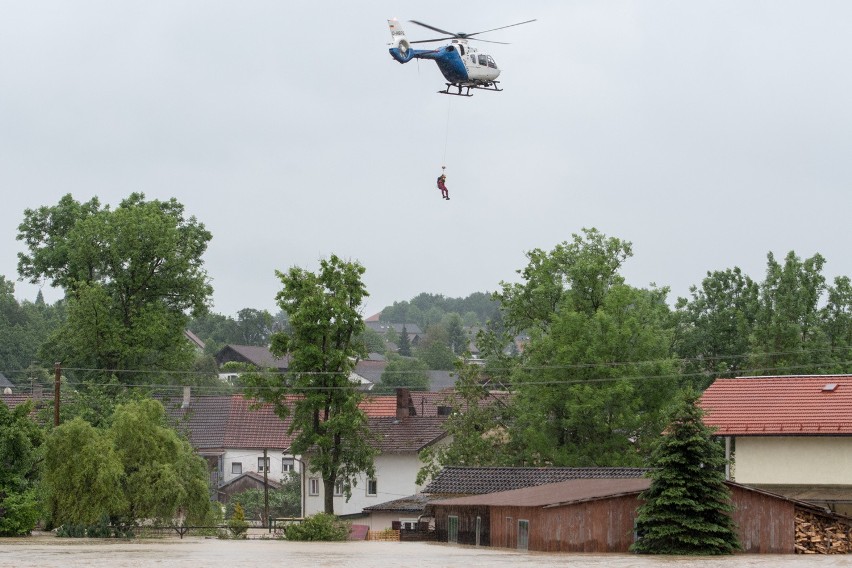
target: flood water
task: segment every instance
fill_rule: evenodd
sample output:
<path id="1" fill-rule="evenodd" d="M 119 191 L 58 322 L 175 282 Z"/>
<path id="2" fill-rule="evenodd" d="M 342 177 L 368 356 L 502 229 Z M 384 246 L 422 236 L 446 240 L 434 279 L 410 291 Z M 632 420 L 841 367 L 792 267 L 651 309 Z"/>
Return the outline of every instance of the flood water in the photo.
<path id="1" fill-rule="evenodd" d="M 281 566 L 344 568 L 440 568 L 444 567 L 489 568 L 512 567 L 635 568 L 799 568 L 852 566 L 852 556 L 780 555 L 740 555 L 712 558 L 534 553 L 430 543 L 357 542 L 335 543 L 301 543 L 276 540 L 250 540 L 238 541 L 197 538 L 120 541 L 77 539 L 61 539 L 50 536 L 39 536 L 22 539 L 0 539 L 0 567 L 32 568 L 138 568 L 159 567 L 178 568 L 225 567 L 229 568 Z"/>

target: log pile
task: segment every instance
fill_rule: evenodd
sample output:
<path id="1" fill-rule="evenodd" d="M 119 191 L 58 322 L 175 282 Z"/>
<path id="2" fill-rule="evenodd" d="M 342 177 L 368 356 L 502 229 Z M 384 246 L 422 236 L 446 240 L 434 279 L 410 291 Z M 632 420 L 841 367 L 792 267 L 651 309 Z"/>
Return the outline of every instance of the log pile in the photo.
<path id="1" fill-rule="evenodd" d="M 803 511 L 797 511 L 795 529 L 795 553 L 800 554 L 844 554 L 852 552 L 852 527 L 836 519 L 824 517 Z"/>

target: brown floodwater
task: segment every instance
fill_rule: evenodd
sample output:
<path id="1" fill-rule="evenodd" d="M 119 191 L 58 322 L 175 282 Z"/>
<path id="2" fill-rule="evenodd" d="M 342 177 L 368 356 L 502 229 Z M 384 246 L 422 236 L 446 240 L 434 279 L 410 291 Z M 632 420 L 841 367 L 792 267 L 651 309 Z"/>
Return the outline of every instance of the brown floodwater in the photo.
<path id="1" fill-rule="evenodd" d="M 799 568 L 852 566 L 852 556 L 740 555 L 707 558 L 640 556 L 623 554 L 605 555 L 535 553 L 432 543 L 349 542 L 343 543 L 302 543 L 277 540 L 222 540 L 193 537 L 180 540 L 174 538 L 124 541 L 118 540 L 60 539 L 50 536 L 38 536 L 22 539 L 0 539 L 0 567 L 35 568 L 144 568 L 152 567 L 189 568 L 213 567 L 224 568 L 290 566 L 300 568 L 345 568 L 354 567 L 391 568 L 431 568 L 454 567 L 475 568 L 560 567 L 587 568 Z"/>

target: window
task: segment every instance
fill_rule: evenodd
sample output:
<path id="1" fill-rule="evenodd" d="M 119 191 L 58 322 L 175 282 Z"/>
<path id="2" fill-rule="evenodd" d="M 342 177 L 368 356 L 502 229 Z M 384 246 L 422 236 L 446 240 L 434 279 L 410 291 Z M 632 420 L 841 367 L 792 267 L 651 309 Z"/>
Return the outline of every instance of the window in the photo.
<path id="1" fill-rule="evenodd" d="M 367 496 L 377 496 L 377 479 L 371 479 L 367 481 L 367 487 L 366 492 Z"/>
<path id="2" fill-rule="evenodd" d="M 496 63 L 492 57 L 491 56 L 487 56 L 487 63 L 488 67 L 494 68 L 496 69 L 497 68 Z"/>
<path id="3" fill-rule="evenodd" d="M 264 457 L 259 457 L 257 462 L 258 466 L 257 472 L 261 472 L 268 471 L 270 463 L 270 457 L 262 458 Z"/>
<path id="4" fill-rule="evenodd" d="M 335 482 L 334 489 L 334 495 L 337 496 L 342 496 L 344 493 L 344 484 L 342 480 L 338 480 Z"/>
<path id="5" fill-rule="evenodd" d="M 240 462 L 232 462 L 231 473 L 234 474 L 242 474 L 242 463 Z"/>
<path id="6" fill-rule="evenodd" d="M 479 65 L 487 66 L 487 56 L 485 55 L 480 54 L 478 57 L 478 61 Z"/>
<path id="7" fill-rule="evenodd" d="M 293 472 L 294 470 L 295 459 L 291 457 L 283 457 L 282 460 L 282 472 L 285 473 L 289 472 Z"/>
<path id="8" fill-rule="evenodd" d="M 309 481 L 308 493 L 315 496 L 319 494 L 320 483 L 318 478 L 310 478 Z"/>

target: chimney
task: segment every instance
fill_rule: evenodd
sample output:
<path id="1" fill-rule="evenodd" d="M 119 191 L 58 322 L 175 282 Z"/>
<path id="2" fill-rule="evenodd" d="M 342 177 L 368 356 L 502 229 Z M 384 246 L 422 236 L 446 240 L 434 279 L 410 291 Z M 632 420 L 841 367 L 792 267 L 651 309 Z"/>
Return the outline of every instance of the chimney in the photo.
<path id="1" fill-rule="evenodd" d="M 191 392 L 191 386 L 184 386 L 183 391 L 183 399 L 181 409 L 185 409 L 189 408 L 190 404 Z"/>
<path id="2" fill-rule="evenodd" d="M 416 415 L 416 411 L 414 408 L 409 389 L 400 387 L 396 388 L 396 418 L 401 420 L 412 415 Z"/>

